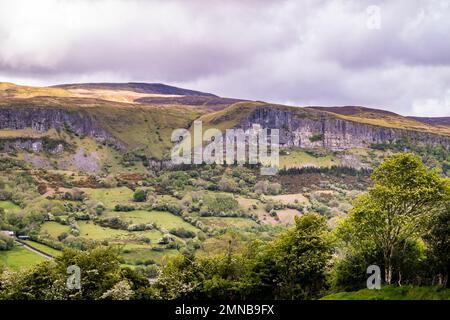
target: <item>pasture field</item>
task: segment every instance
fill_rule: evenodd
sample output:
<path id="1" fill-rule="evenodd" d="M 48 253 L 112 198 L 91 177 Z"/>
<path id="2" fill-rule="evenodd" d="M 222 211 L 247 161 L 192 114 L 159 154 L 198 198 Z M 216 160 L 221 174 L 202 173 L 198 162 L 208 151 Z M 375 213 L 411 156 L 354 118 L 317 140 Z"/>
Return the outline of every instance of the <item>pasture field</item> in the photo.
<path id="1" fill-rule="evenodd" d="M 4 251 L 0 251 L 0 265 L 6 266 L 13 270 L 18 270 L 32 266 L 39 263 L 48 260 L 41 256 L 36 253 L 30 251 L 22 246 L 17 245 L 10 250 Z"/>
<path id="2" fill-rule="evenodd" d="M 287 168 L 308 167 L 327 167 L 336 166 L 340 164 L 340 159 L 337 158 L 331 155 L 319 156 L 315 156 L 308 153 L 304 151 L 294 149 L 288 151 L 290 154 L 280 155 L 280 168 Z"/>
<path id="3" fill-rule="evenodd" d="M 197 232 L 200 230 L 186 222 L 180 217 L 175 215 L 168 212 L 158 211 L 154 211 L 134 210 L 136 211 L 124 212 L 108 212 L 104 215 L 108 217 L 113 217 L 117 216 L 121 218 L 126 221 L 130 221 L 134 224 L 142 224 L 140 223 L 149 224 L 156 223 L 157 226 L 169 230 L 173 228 L 183 228 L 190 231 Z"/>
<path id="4" fill-rule="evenodd" d="M 100 188 L 96 189 L 92 188 L 83 188 L 82 190 L 88 195 L 89 199 L 97 201 L 103 203 L 104 206 L 109 209 L 113 209 L 117 204 L 124 204 L 131 203 L 133 196 L 133 191 L 126 187 L 118 187 L 116 188 Z"/>
<path id="5" fill-rule="evenodd" d="M 0 208 L 6 209 L 5 210 L 6 212 L 11 211 L 15 211 L 20 209 L 21 208 L 12 202 L 10 201 L 0 201 Z"/>
<path id="6" fill-rule="evenodd" d="M 51 237 L 56 239 L 59 235 L 65 232 L 69 232 L 70 231 L 70 227 L 69 226 L 60 224 L 56 222 L 50 221 L 43 224 L 42 224 L 40 232 L 42 234 L 48 233 Z"/>
<path id="7" fill-rule="evenodd" d="M 255 221 L 249 218 L 235 217 L 202 217 L 198 219 L 207 226 L 219 229 L 236 228 L 249 228 L 254 227 L 258 225 Z"/>
<path id="8" fill-rule="evenodd" d="M 24 240 L 23 242 L 34 248 L 39 250 L 54 257 L 58 256 L 62 254 L 62 251 L 58 250 L 55 249 L 48 246 L 34 241 L 28 240 Z"/>

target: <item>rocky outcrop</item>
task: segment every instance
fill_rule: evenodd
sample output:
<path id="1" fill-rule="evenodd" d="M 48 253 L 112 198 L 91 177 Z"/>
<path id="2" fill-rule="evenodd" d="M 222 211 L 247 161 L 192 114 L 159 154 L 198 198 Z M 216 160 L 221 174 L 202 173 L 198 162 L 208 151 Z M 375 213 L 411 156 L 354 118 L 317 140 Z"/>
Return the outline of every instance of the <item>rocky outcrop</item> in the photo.
<path id="1" fill-rule="evenodd" d="M 0 139 L 0 152 L 11 152 L 23 150 L 30 152 L 36 153 L 47 152 L 54 155 L 63 153 L 67 148 L 67 144 L 63 141 L 52 140 L 45 138 L 42 139 L 40 138 L 35 139 L 31 138 L 13 138 L 11 139 Z"/>
<path id="2" fill-rule="evenodd" d="M 37 132 L 45 132 L 52 128 L 66 130 L 74 133 L 80 136 L 88 136 L 100 143 L 110 143 L 121 149 L 125 148 L 117 140 L 101 127 L 99 123 L 88 114 L 80 111 L 74 111 L 66 109 L 31 107 L 23 107 L 19 108 L 9 107 L 2 107 L 0 110 L 0 129 L 20 129 L 31 128 Z"/>
<path id="3" fill-rule="evenodd" d="M 394 143 L 406 137 L 413 143 L 418 142 L 435 146 L 442 146 L 448 150 L 450 147 L 450 137 L 440 135 L 417 131 L 398 129 L 365 124 L 337 118 L 326 114 L 322 112 L 313 112 L 300 109 L 297 110 L 267 106 L 255 109 L 236 126 L 247 131 L 254 124 L 258 124 L 263 128 L 276 129 L 280 129 L 280 145 L 285 147 L 294 146 L 304 148 L 324 147 L 331 150 L 344 150 L 349 148 L 362 147 L 367 147 L 374 143 Z"/>
<path id="4" fill-rule="evenodd" d="M 331 150 L 344 150 L 350 148 L 367 147 L 374 143 L 394 143 L 406 137 L 413 143 L 420 142 L 429 145 L 450 148 L 450 137 L 426 132 L 397 129 L 365 124 L 342 119 L 321 111 L 267 105 L 262 107 L 256 107 L 239 120 L 235 127 L 247 130 L 254 124 L 258 124 L 263 128 L 275 128 L 280 130 L 280 143 L 282 147 L 296 147 L 307 148 L 324 147 Z M 79 136 L 88 136 L 100 143 L 106 143 L 126 152 L 126 146 L 113 136 L 111 128 L 115 125 L 114 121 L 123 124 L 124 119 L 119 117 L 111 119 L 107 126 L 102 124 L 102 119 L 93 112 L 86 112 L 81 108 L 75 109 L 59 107 L 50 108 L 37 106 L 21 107 L 4 107 L 0 108 L 0 129 L 20 129 L 31 128 L 37 132 L 45 132 L 52 128 L 74 133 Z M 46 151 L 57 154 L 67 150 L 64 144 L 52 143 L 45 145 L 45 139 L 18 138 L 11 140 L 0 140 L 5 148 L 24 149 L 34 152 Z M 160 168 L 170 166 L 170 162 L 152 159 L 146 164 L 151 168 Z M 229 121 L 225 118 L 219 121 Z M 129 126 L 135 125 L 130 121 Z M 226 115 L 232 117 L 233 113 Z"/>

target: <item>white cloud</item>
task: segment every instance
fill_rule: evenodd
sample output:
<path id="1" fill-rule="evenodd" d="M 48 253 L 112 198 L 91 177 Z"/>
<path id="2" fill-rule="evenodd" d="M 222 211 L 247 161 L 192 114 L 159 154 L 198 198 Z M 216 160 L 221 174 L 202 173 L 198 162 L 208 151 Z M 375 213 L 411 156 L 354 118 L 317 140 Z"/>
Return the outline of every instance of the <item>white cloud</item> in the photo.
<path id="1" fill-rule="evenodd" d="M 422 116 L 425 114 L 430 117 L 437 116 L 435 117 L 444 116 L 448 116 L 450 112 L 450 90 L 440 99 L 432 98 L 424 99 L 413 101 L 412 110 L 411 115 L 416 116 Z"/>
<path id="2" fill-rule="evenodd" d="M 101 81 L 132 81 L 163 82 L 210 91 L 220 95 L 303 105 L 363 105 L 387 109 L 404 114 L 431 114 L 431 108 L 417 108 L 419 101 L 440 101 L 450 87 L 450 43 L 447 38 L 450 28 L 450 1 L 400 0 L 328 1 L 260 0 L 238 1 L 126 0 L 77 0 L 0 0 L 0 81 L 12 81 L 35 84 L 52 84 L 64 82 Z M 374 4 L 381 8 L 381 30 L 367 29 L 367 7 Z M 434 112 L 442 116 L 450 115 L 449 109 Z"/>

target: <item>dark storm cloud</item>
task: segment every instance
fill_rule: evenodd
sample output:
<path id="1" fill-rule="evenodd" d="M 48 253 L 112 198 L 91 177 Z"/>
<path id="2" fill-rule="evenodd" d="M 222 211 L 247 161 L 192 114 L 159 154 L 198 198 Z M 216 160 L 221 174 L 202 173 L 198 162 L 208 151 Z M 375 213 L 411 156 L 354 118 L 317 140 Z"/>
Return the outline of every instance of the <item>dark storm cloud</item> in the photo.
<path id="1" fill-rule="evenodd" d="M 274 0 L 228 1 L 209 0 L 177 1 L 173 0 L 129 1 L 107 0 L 87 1 L 49 0 L 40 1 L 2 0 L 0 4 L 0 80 L 40 84 L 67 82 L 98 81 L 132 81 L 165 82 L 213 92 L 221 95 L 302 105 L 364 105 L 383 108 L 405 114 L 450 115 L 450 8 L 449 1 L 278 1 Z M 368 8 L 374 5 L 380 9 L 380 29 L 368 29 L 368 20 L 374 16 Z"/>

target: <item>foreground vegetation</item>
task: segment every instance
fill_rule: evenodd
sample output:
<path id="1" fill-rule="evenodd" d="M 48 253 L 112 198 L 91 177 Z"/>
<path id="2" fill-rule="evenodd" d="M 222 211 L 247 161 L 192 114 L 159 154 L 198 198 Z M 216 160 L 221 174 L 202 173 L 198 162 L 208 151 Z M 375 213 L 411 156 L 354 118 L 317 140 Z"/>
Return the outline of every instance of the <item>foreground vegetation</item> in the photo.
<path id="1" fill-rule="evenodd" d="M 29 261 L 36 266 L 21 270 L 17 261 L 12 269 L 8 260 L 0 277 L 0 299 L 313 299 L 363 299 L 448 299 L 448 280 L 450 261 L 450 183 L 448 179 L 425 167 L 420 158 L 410 153 L 400 153 L 386 159 L 372 172 L 369 191 L 354 195 L 348 214 L 335 216 L 335 227 L 330 225 L 330 213 L 320 207 L 329 204 L 341 193 L 311 192 L 309 197 L 296 202 L 288 197 L 274 197 L 280 191 L 275 181 L 256 181 L 250 170 L 214 168 L 201 172 L 203 186 L 211 184 L 200 192 L 193 181 L 200 178 L 198 172 L 167 172 L 132 189 L 117 186 L 107 190 L 73 189 L 60 194 L 47 201 L 23 200 L 31 210 L 25 214 L 12 210 L 0 212 L 1 228 L 29 233 L 34 240 L 58 250 L 54 261 Z M 261 209 L 270 217 L 275 217 L 287 206 L 301 212 L 288 229 L 260 223 Z M 366 269 L 370 265 L 378 265 L 383 272 L 383 283 L 388 286 L 379 291 L 365 290 L 367 277 Z M 82 269 L 81 290 L 69 290 L 66 286 L 67 268 L 73 264 Z M 3 257 L 14 258 L 14 253 L 24 249 L 13 245 L 5 238 Z M 14 187 L 32 189 L 32 180 L 19 176 L 20 184 Z M 118 201 L 114 205 L 97 202 L 98 197 L 106 201 L 111 194 Z M 239 219 L 239 223 L 222 224 L 228 219 Z M 242 199 L 260 193 L 249 201 Z M 283 205 L 273 199 L 288 201 Z M 8 192 L 9 185 L 5 182 L 4 191 Z M 230 195 L 230 189 L 240 197 Z"/>
<path id="2" fill-rule="evenodd" d="M 424 287 L 404 286 L 400 287 L 388 286 L 378 290 L 361 289 L 355 292 L 346 292 L 331 294 L 320 299 L 323 300 L 450 300 L 450 289 L 446 289 L 441 287 Z"/>

